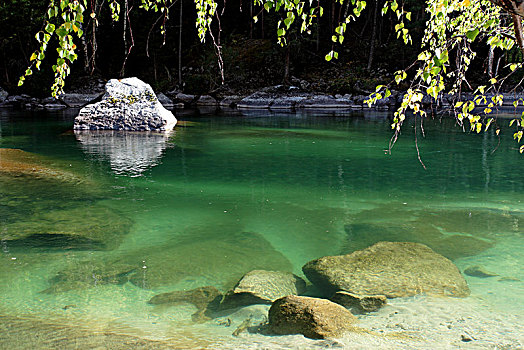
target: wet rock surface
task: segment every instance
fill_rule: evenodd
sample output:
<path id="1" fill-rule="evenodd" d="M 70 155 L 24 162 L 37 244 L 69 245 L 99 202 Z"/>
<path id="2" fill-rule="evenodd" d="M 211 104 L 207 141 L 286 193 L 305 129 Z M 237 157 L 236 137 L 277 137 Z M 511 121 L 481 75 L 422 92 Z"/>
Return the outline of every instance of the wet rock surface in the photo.
<path id="1" fill-rule="evenodd" d="M 269 304 L 282 297 L 289 295 L 297 295 L 303 293 L 306 288 L 306 284 L 304 280 L 294 274 L 287 272 L 258 270 L 254 270 L 244 275 L 234 288 L 226 294 L 224 299 L 220 305 L 220 309 L 227 309 L 234 308 L 245 305 L 256 304 Z"/>
<path id="2" fill-rule="evenodd" d="M 268 317 L 269 323 L 269 328 L 272 333 L 281 335 L 296 334 L 301 334 L 308 338 L 321 339 L 336 337 L 340 336 L 344 333 L 353 329 L 353 324 L 357 323 L 357 318 L 353 315 L 345 308 L 328 300 L 308 297 L 296 296 L 287 296 L 275 301 L 270 308 Z"/>
<path id="3" fill-rule="evenodd" d="M 189 303 L 194 305 L 197 309 L 197 310 L 192 316 L 193 321 L 198 322 L 205 321 L 208 317 L 205 315 L 217 309 L 219 303 L 222 298 L 222 293 L 216 288 L 212 286 L 204 286 L 206 287 L 201 287 L 190 290 L 175 291 L 161 294 L 155 296 L 148 301 L 148 304 L 157 305 L 183 303 Z"/>
<path id="4" fill-rule="evenodd" d="M 348 292 L 342 291 L 337 291 L 330 299 L 330 300 L 347 308 L 351 310 L 352 313 L 360 313 L 373 312 L 378 310 L 386 304 L 387 300 L 386 296 L 382 295 L 372 295 L 370 296 L 353 294 Z"/>
<path id="5" fill-rule="evenodd" d="M 428 247 L 422 244 L 407 242 L 380 242 L 368 248 L 345 255 L 324 257 L 308 262 L 302 269 L 307 278 L 318 287 L 334 292 L 341 290 L 360 295 L 384 295 L 390 298 L 409 296 L 420 294 L 465 297 L 469 295 L 469 289 L 467 284 L 457 267 L 448 259 L 436 253 Z"/>
<path id="6" fill-rule="evenodd" d="M 88 105 L 80 110 L 79 114 L 75 119 L 74 128 L 78 130 L 99 130 L 156 131 L 170 131 L 176 125 L 176 119 L 172 113 L 165 109 L 158 100 L 150 86 L 136 78 L 128 78 L 120 80 L 110 79 L 106 85 L 106 91 L 100 102 Z"/>

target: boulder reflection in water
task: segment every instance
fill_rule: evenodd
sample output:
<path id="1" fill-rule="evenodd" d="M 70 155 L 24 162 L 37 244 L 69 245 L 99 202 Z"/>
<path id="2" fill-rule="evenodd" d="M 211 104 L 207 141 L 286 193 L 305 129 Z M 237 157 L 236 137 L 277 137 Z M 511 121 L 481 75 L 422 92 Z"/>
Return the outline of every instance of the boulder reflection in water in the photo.
<path id="1" fill-rule="evenodd" d="M 169 138 L 174 133 L 144 132 L 140 132 L 108 130 L 94 130 L 84 131 L 74 130 L 76 138 L 80 142 L 85 152 L 103 159 L 109 160 L 112 171 L 118 175 L 124 175 L 134 177 L 142 175 L 142 173 L 155 166 L 160 162 L 163 152 L 168 146 L 167 142 Z"/>

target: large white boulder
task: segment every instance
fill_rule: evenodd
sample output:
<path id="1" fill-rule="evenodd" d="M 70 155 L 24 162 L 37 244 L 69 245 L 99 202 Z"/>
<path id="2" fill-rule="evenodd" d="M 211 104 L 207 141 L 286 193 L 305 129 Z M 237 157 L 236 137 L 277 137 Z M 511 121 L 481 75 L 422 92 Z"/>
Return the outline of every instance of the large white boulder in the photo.
<path id="1" fill-rule="evenodd" d="M 117 79 L 112 79 L 107 82 L 105 89 L 106 91 L 100 102 L 88 105 L 81 109 L 79 115 L 75 118 L 74 129 L 79 130 L 118 130 L 141 131 L 168 131 L 173 129 L 177 121 L 174 115 L 162 106 L 150 85 L 134 77 L 133 78 Z"/>

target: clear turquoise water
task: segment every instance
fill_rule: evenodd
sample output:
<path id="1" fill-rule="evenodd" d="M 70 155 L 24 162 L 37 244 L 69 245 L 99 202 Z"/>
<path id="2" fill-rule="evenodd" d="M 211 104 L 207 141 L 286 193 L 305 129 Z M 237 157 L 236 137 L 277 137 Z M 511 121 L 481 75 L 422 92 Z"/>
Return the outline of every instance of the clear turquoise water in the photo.
<path id="1" fill-rule="evenodd" d="M 13 335 L 47 329 L 41 322 L 51 320 L 59 329 L 79 325 L 92 330 L 166 340 L 179 347 L 279 348 L 273 337 L 245 334 L 240 340 L 230 335 L 235 325 L 227 329 L 215 320 L 196 325 L 190 320 L 195 307 L 187 303 L 161 309 L 145 303 L 157 293 L 212 285 L 224 291 L 232 287 L 241 275 L 255 268 L 292 271 L 300 276 L 303 263 L 321 256 L 348 253 L 382 240 L 423 242 L 454 261 L 461 270 L 477 265 L 498 276 L 486 278 L 466 276 L 473 296 L 460 301 L 436 301 L 443 310 L 477 314 L 482 323 L 487 314 L 498 316 L 495 330 L 515 329 L 515 320 L 522 317 L 524 202 L 524 161 L 510 137 L 499 138 L 492 132 L 479 135 L 462 132 L 451 119 L 435 120 L 424 123 L 425 138 L 418 132 L 418 143 L 426 171 L 417 159 L 413 123 L 406 126 L 391 155 L 385 153 L 391 133 L 387 114 L 369 113 L 338 116 L 280 115 L 189 117 L 168 137 L 153 135 L 76 135 L 70 131 L 74 114 L 30 114 L 0 110 L 0 148 L 17 148 L 36 155 L 39 164 L 66 175 L 57 178 L 47 177 L 0 175 L 0 230 L 2 247 L 0 277 L 0 316 L 25 318 L 34 328 L 10 329 Z M 434 313 L 432 301 L 413 299 L 390 305 L 404 311 L 411 328 L 422 327 L 421 320 Z M 319 345 L 295 336 L 281 341 L 289 347 L 308 348 Z M 0 344 L 14 346 L 16 337 L 4 336 Z M 370 317 L 361 320 L 365 326 L 381 328 L 379 324 L 372 325 Z M 234 323 L 247 316 L 240 313 L 230 317 Z M 522 331 L 512 334 L 509 340 L 522 339 Z M 265 313 L 257 308 L 243 313 Z M 448 341 L 444 336 L 432 342 Z"/>

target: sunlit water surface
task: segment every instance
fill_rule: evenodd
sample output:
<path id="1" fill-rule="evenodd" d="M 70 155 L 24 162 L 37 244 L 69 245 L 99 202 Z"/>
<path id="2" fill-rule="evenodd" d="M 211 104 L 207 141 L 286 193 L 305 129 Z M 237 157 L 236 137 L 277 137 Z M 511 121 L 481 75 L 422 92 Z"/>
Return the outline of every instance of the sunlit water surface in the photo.
<path id="1" fill-rule="evenodd" d="M 385 153 L 391 132 L 387 115 L 374 113 L 337 116 L 289 115 L 216 116 L 184 119 L 171 135 L 104 133 L 72 133 L 72 113 L 48 115 L 5 111 L 0 111 L 0 148 L 16 148 L 34 154 L 38 163 L 55 171 L 54 176 L 0 173 L 0 227 L 2 250 L 0 257 L 0 348 L 207 348 L 460 348 L 517 348 L 522 346 L 523 292 L 524 160 L 505 128 L 500 139 L 492 132 L 477 135 L 464 132 L 450 120 L 427 121 L 416 133 L 423 168 L 417 156 L 413 123 L 406 126 L 391 155 Z M 422 242 L 454 261 L 461 271 L 477 264 L 493 277 L 465 276 L 472 294 L 466 299 L 416 297 L 391 300 L 383 310 L 360 318 L 360 326 L 382 334 L 405 332 L 407 337 L 390 337 L 366 334 L 350 334 L 337 341 L 312 341 L 300 336 L 275 337 L 247 332 L 232 337 L 233 330 L 249 316 L 255 325 L 264 321 L 268 306 L 251 306 L 206 322 L 192 322 L 195 306 L 182 303 L 166 307 L 148 305 L 147 301 L 157 293 L 212 285 L 225 292 L 245 273 L 253 269 L 288 270 L 304 277 L 300 267 L 313 258 L 352 252 L 382 240 Z"/>

